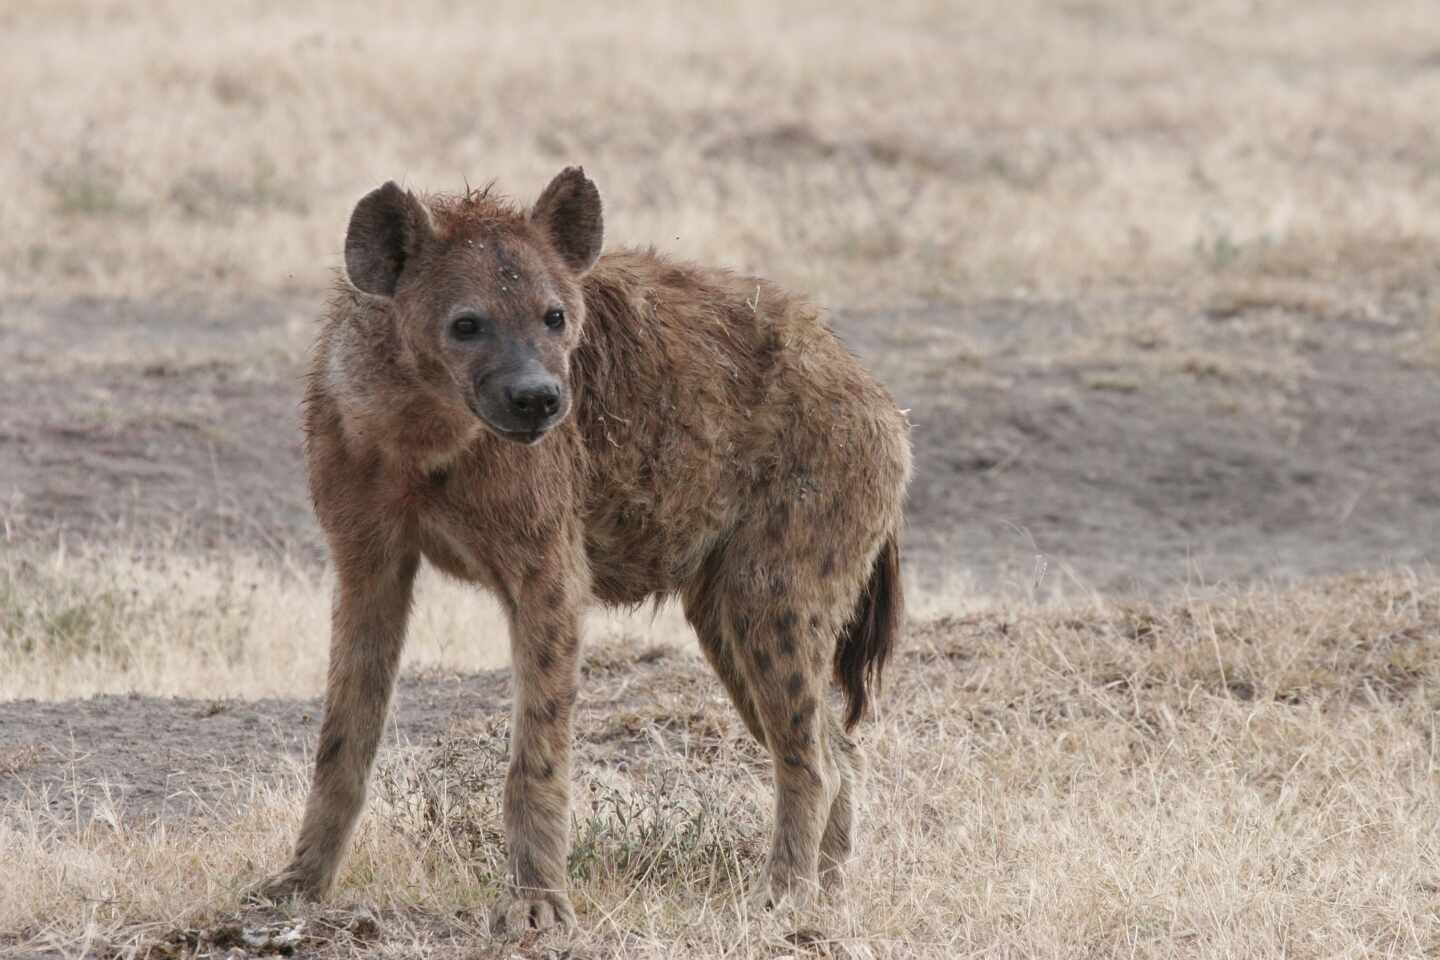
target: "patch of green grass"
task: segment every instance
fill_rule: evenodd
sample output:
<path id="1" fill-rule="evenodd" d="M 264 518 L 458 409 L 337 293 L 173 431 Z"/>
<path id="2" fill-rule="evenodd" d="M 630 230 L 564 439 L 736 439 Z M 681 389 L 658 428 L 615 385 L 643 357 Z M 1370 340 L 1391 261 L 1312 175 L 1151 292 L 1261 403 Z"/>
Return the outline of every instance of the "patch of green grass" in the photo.
<path id="1" fill-rule="evenodd" d="M 0 656 L 67 658 L 96 655 L 122 669 L 128 658 L 124 646 L 115 642 L 125 633 L 131 619 L 144 614 L 130 599 L 111 587 L 88 591 L 52 577 L 33 564 L 24 564 L 13 570 L 0 583 Z"/>
<path id="2" fill-rule="evenodd" d="M 1095 372 L 1084 375 L 1084 385 L 1090 390 L 1119 393 L 1135 393 L 1141 389 L 1142 383 L 1137 377 L 1120 372 Z"/>
<path id="3" fill-rule="evenodd" d="M 1194 252 L 1196 257 L 1204 266 L 1213 271 L 1222 271 L 1234 265 L 1241 257 L 1244 251 L 1242 244 L 1235 239 L 1227 228 L 1221 228 L 1208 235 L 1197 236 L 1194 242 Z"/>
<path id="4" fill-rule="evenodd" d="M 184 651 L 201 656 L 207 662 L 233 664 L 246 654 L 242 632 L 253 597 L 245 584 L 233 576 L 224 578 L 202 597 L 145 589 L 133 578 L 144 571 L 101 568 L 77 557 L 64 562 L 15 558 L 0 566 L 0 671 L 8 664 L 50 663 L 108 673 L 122 673 L 139 668 L 143 660 L 152 669 L 155 658 Z"/>
<path id="5" fill-rule="evenodd" d="M 55 212 L 65 217 L 94 218 L 135 215 L 139 212 L 138 208 L 124 201 L 122 194 L 122 175 L 114 167 L 83 152 L 74 162 L 56 164 L 44 174 L 43 182 L 51 194 Z"/>
<path id="6" fill-rule="evenodd" d="M 626 781 L 622 786 L 590 780 L 575 805 L 577 812 L 569 868 L 572 879 L 584 882 L 602 878 L 633 884 L 679 885 L 684 888 L 714 891 L 734 888 L 758 870 L 763 844 L 759 809 L 733 809 L 737 799 L 733 792 L 711 790 L 697 780 L 694 766 L 650 765 L 640 776 Z"/>

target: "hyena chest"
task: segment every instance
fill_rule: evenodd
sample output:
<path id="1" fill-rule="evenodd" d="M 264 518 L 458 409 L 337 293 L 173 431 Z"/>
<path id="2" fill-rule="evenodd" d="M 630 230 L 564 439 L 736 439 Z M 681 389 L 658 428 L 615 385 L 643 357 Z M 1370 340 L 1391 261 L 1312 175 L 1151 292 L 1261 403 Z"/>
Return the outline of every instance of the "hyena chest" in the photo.
<path id="1" fill-rule="evenodd" d="M 514 531 L 496 528 L 495 519 L 513 511 L 486 509 L 450 494 L 443 476 L 432 480 L 434 487 L 416 499 L 415 525 L 421 553 L 430 564 L 448 575 L 504 593 L 513 587 L 513 577 L 506 575 L 516 564 L 510 555 L 516 552 L 507 546 L 515 539 Z"/>
<path id="2" fill-rule="evenodd" d="M 426 560 L 434 567 L 451 576 L 467 581 L 481 583 L 492 588 L 499 587 L 498 577 L 471 537 L 434 517 L 422 514 L 418 527 L 421 551 Z"/>

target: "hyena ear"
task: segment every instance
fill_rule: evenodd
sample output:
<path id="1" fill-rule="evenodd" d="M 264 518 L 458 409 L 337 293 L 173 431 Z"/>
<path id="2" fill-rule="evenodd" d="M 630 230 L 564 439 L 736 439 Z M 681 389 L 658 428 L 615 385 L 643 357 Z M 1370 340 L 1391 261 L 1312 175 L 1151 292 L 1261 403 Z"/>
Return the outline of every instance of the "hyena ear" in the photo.
<path id="1" fill-rule="evenodd" d="M 600 255 L 603 237 L 602 201 L 595 185 L 585 174 L 582 167 L 567 167 L 554 178 L 541 194 L 530 214 L 530 221 L 546 231 L 556 249 L 569 267 L 579 275 L 590 270 Z"/>
<path id="2" fill-rule="evenodd" d="M 393 295 L 404 268 L 435 234 L 428 211 L 414 194 L 401 188 L 392 180 L 364 196 L 357 204 L 350 219 L 345 242 L 345 264 L 351 283 L 363 292 L 388 297 Z"/>

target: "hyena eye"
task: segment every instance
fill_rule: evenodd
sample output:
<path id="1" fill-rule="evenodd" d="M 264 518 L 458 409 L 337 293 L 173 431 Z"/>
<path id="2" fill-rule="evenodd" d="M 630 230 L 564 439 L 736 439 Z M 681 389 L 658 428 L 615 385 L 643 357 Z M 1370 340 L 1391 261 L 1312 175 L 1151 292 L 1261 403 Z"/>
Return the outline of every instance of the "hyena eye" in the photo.
<path id="1" fill-rule="evenodd" d="M 548 311 L 545 315 L 544 320 L 547 327 L 553 330 L 559 330 L 563 328 L 565 324 L 565 313 L 563 309 L 555 308 Z"/>
<path id="2" fill-rule="evenodd" d="M 453 336 L 457 339 L 462 340 L 475 339 L 480 333 L 480 320 L 476 317 L 468 315 L 457 318 L 452 322 L 451 329 Z"/>

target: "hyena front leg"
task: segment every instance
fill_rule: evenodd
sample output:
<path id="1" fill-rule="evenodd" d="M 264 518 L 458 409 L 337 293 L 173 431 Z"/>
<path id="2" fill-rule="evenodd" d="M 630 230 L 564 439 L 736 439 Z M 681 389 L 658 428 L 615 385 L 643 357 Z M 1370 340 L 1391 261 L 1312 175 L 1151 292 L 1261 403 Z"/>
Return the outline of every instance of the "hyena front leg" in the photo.
<path id="1" fill-rule="evenodd" d="M 289 866 L 259 887 L 260 894 L 275 899 L 297 894 L 314 900 L 325 896 L 333 886 L 337 869 L 365 800 L 370 770 L 380 741 L 404 639 L 418 557 L 410 554 L 380 562 L 337 556 L 337 583 L 332 615 L 332 633 L 324 718 L 318 742 L 313 780 L 299 837 Z"/>
<path id="2" fill-rule="evenodd" d="M 575 914 L 565 889 L 569 843 L 569 802 L 572 717 L 577 692 L 580 615 L 583 599 L 582 577 L 563 568 L 548 571 L 523 587 L 511 624 L 514 695 L 509 766 L 502 803 L 508 848 L 507 888 L 494 909 L 491 923 L 496 932 L 514 932 L 575 924 Z"/>

